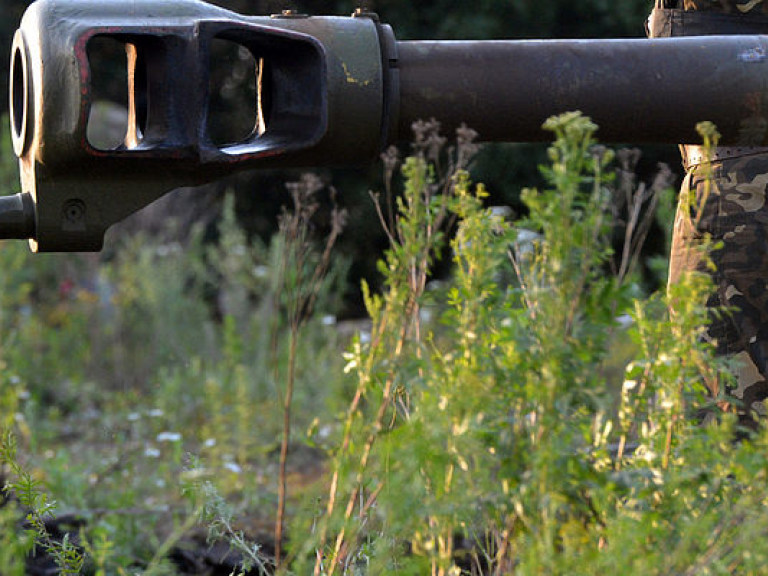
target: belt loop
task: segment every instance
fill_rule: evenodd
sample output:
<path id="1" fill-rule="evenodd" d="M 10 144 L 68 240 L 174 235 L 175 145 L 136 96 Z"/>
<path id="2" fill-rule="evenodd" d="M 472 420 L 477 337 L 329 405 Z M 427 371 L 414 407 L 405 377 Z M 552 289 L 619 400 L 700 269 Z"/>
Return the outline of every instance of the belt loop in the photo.
<path id="1" fill-rule="evenodd" d="M 688 170 L 695 166 L 705 163 L 724 161 L 753 156 L 758 154 L 763 155 L 768 154 L 768 147 L 756 147 L 750 146 L 742 147 L 738 146 L 732 147 L 717 147 L 709 150 L 700 145 L 680 145 L 681 156 L 684 168 Z"/>
<path id="2" fill-rule="evenodd" d="M 659 8 L 655 8 L 649 16 L 646 22 L 646 30 L 648 38 L 654 38 L 669 37 L 675 35 L 674 32 L 682 30 L 682 21 L 681 19 L 682 13 L 673 9 Z M 665 0 L 657 0 L 657 4 L 661 3 Z"/>

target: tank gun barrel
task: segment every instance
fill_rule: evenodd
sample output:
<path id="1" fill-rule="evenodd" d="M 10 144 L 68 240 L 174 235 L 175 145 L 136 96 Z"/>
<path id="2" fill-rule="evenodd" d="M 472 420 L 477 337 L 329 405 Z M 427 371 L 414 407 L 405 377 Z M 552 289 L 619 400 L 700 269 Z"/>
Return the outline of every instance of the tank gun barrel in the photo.
<path id="1" fill-rule="evenodd" d="M 484 141 L 539 141 L 549 136 L 540 127 L 549 116 L 576 109 L 591 117 L 599 126 L 598 137 L 606 142 L 698 143 L 695 126 L 706 119 L 716 124 L 724 142 L 733 145 L 766 145 L 768 117 L 760 103 L 768 103 L 768 36 L 708 36 L 654 39 L 398 42 L 400 87 L 398 135 L 405 136 L 413 119 L 436 117 L 448 132 L 463 122 L 478 132 Z"/>

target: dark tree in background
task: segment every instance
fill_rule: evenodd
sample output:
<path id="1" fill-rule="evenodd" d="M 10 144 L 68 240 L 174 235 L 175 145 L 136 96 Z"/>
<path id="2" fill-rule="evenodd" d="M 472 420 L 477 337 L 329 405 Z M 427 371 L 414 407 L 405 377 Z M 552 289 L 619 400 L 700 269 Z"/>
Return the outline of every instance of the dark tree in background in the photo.
<path id="1" fill-rule="evenodd" d="M 291 9 L 315 15 L 349 15 L 358 5 L 377 12 L 383 21 L 391 25 L 400 40 L 434 39 L 596 38 L 644 36 L 644 20 L 652 6 L 651 0 L 579 0 L 476 0 L 470 3 L 463 0 L 370 0 L 357 2 L 342 0 L 213 0 L 216 4 L 243 14 L 264 15 Z M 349 225 L 337 248 L 352 260 L 351 286 L 357 287 L 361 277 L 376 279 L 375 262 L 385 241 L 367 191 L 381 188 L 379 166 L 355 169 L 326 171 L 321 174 L 341 192 L 341 201 L 350 213 Z M 537 167 L 545 160 L 545 145 L 508 144 L 487 146 L 476 161 L 473 170 L 474 180 L 485 182 L 491 193 L 491 203 L 511 205 L 515 211 L 520 211 L 519 192 L 521 187 L 541 184 Z M 236 207 L 240 222 L 249 233 L 266 239 L 274 232 L 280 207 L 286 200 L 283 183 L 296 177 L 282 172 L 251 172 L 237 175 L 213 185 L 218 190 L 233 189 L 236 195 Z M 0 61 L 8 62 L 12 35 L 29 0 L 0 0 Z M 676 163 L 676 150 L 671 146 L 644 149 L 644 160 L 638 169 L 652 171 L 659 160 Z M 0 75 L 1 112 L 7 111 L 7 64 Z M 224 99 L 221 105 L 234 107 L 242 104 Z M 662 249 L 650 245 L 651 251 Z M 405 153 L 408 145 L 403 143 Z"/>

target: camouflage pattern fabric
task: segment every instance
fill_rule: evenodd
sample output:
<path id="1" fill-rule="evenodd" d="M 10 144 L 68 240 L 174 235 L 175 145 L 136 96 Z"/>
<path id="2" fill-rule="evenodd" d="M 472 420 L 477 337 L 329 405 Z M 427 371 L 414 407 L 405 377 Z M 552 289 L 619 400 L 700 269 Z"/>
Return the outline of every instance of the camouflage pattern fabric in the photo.
<path id="1" fill-rule="evenodd" d="M 723 407 L 737 410 L 742 425 L 754 428 L 754 416 L 765 414 L 763 402 L 768 396 L 768 383 L 764 375 L 768 373 L 768 204 L 766 196 L 768 181 L 768 154 L 762 153 L 691 167 L 683 183 L 679 208 L 676 217 L 670 263 L 670 283 L 677 282 L 685 271 L 696 270 L 712 274 L 715 287 L 706 304 L 713 310 L 729 309 L 729 314 L 712 314 L 708 334 L 716 343 L 717 353 L 734 357 L 737 370 L 737 388 L 730 390 L 710 390 L 715 397 L 723 393 L 732 400 Z M 706 237 L 723 244 L 721 248 L 711 251 L 710 258 L 715 267 L 714 273 L 707 267 L 697 246 L 701 245 Z M 698 212 L 691 213 L 682 206 L 690 206 L 691 194 L 697 199 Z"/>
<path id="2" fill-rule="evenodd" d="M 733 358 L 738 382 L 733 389 L 720 390 L 717 382 L 708 383 L 713 397 L 725 400 L 719 404 L 726 410 L 736 410 L 742 425 L 754 429 L 757 418 L 767 413 L 763 402 L 768 396 L 768 243 L 768 148 L 747 148 L 737 149 L 716 148 L 713 152 L 714 160 L 696 161 L 686 165 L 687 172 L 681 188 L 680 201 L 675 221 L 670 266 L 669 283 L 677 282 L 685 271 L 699 270 L 713 275 L 714 287 L 706 305 L 713 311 L 707 331 L 709 337 L 715 341 L 718 353 Z M 768 33 L 768 0 L 659 0 L 649 20 L 650 36 L 670 36 L 707 34 Z M 722 246 L 709 253 L 715 272 L 705 265 L 700 250 L 695 249 L 707 236 Z M 684 159 L 690 160 L 692 147 L 682 146 Z M 698 210 L 694 215 L 685 207 L 692 205 Z M 725 306 L 729 313 L 720 313 Z"/>

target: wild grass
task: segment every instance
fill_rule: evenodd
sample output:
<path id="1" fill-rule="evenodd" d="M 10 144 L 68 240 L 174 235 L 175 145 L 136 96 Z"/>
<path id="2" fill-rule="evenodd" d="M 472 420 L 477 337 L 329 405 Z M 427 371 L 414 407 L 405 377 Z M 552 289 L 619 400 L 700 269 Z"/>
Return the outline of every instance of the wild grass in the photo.
<path id="1" fill-rule="evenodd" d="M 206 540 L 223 542 L 235 551 L 235 573 L 499 575 L 504 574 L 763 574 L 767 555 L 756 545 L 768 532 L 762 485 L 768 471 L 765 433 L 734 443 L 734 421 L 726 414 L 703 426 L 699 415 L 712 404 L 703 391 L 707 378 L 727 378 L 727 368 L 701 337 L 707 279 L 693 275 L 667 293 L 639 297 L 634 281 L 641 237 L 649 227 L 647 212 L 664 194 L 663 180 L 646 186 L 629 178 L 633 159 L 619 153 L 619 179 L 613 178 L 614 153 L 595 144 L 593 123 L 575 112 L 548 121 L 553 137 L 544 190 L 526 190 L 527 218 L 510 223 L 501 211 L 484 205 L 485 192 L 465 171 L 477 146 L 468 128 L 449 144 L 432 121 L 416 126 L 414 150 L 403 162 L 393 150 L 384 156 L 387 185 L 373 200 L 391 243 L 378 266 L 385 281 L 379 294 L 363 285 L 369 325 L 348 338 L 333 319 L 344 269 L 331 251 L 344 219 L 337 211 L 328 236 L 312 235 L 317 180 L 296 182 L 279 233 L 269 244 L 248 241 L 235 219 L 231 201 L 224 202 L 219 242 L 211 247 L 195 233 L 187 245 L 155 245 L 141 237 L 130 238 L 110 258 L 27 255 L 24 245 L 0 244 L 0 399 L 4 434 L 2 460 L 10 502 L 0 509 L 2 573 L 23 574 L 27 553 L 35 541 L 57 561 L 63 574 L 174 574 L 192 551 L 207 551 Z M 431 281 L 432 267 L 440 257 L 451 257 L 453 274 L 440 282 Z M 610 245 L 618 220 L 627 243 L 616 255 Z M 71 527 L 65 542 L 52 530 L 67 521 Z M 400 170 L 406 184 L 401 192 L 389 180 Z"/>

